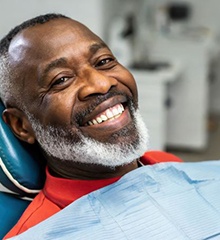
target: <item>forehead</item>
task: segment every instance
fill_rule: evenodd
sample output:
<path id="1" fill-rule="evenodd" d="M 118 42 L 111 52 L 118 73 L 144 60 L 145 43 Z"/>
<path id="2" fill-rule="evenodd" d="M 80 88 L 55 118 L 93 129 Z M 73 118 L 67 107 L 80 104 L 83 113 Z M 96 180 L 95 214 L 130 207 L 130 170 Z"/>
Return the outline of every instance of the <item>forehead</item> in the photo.
<path id="1" fill-rule="evenodd" d="M 12 41 L 9 48 L 9 55 L 12 61 L 17 63 L 29 57 L 39 58 L 46 57 L 50 57 L 54 54 L 60 49 L 64 50 L 66 45 L 67 46 L 71 45 L 71 49 L 72 48 L 78 49 L 80 45 L 83 49 L 83 44 L 88 44 L 94 42 L 100 42 L 101 40 L 85 26 L 78 22 L 70 19 L 64 19 L 55 19 L 43 24 L 38 24 L 32 27 L 27 28 L 17 35 Z"/>

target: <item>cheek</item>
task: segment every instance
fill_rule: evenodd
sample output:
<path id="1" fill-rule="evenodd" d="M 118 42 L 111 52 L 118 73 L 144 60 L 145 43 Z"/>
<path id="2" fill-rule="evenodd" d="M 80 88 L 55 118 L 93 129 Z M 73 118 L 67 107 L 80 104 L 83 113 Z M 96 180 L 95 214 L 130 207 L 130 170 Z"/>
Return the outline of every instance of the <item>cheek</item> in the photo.
<path id="1" fill-rule="evenodd" d="M 66 96 L 60 95 L 56 95 L 58 96 L 53 95 L 44 100 L 41 106 L 40 114 L 42 122 L 43 123 L 47 125 L 66 125 L 70 123 L 71 121 L 71 116 L 72 112 L 73 104 L 71 100 L 71 97 L 67 98 L 64 97 Z"/>
<path id="2" fill-rule="evenodd" d="M 122 83 L 128 87 L 132 94 L 135 101 L 137 101 L 137 99 L 138 95 L 136 82 L 132 74 L 126 69 L 125 68 L 125 73 L 123 78 Z"/>

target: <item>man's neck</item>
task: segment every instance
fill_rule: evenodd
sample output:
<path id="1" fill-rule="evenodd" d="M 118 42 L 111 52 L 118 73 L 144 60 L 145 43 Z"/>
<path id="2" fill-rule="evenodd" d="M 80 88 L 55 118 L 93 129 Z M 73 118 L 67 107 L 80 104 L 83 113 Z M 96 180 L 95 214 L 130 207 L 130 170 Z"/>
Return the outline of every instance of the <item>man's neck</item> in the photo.
<path id="1" fill-rule="evenodd" d="M 109 178 L 120 177 L 129 172 L 137 168 L 138 164 L 137 159 L 132 162 L 126 165 L 114 167 L 109 167 L 100 165 L 92 164 L 77 163 L 69 161 L 53 160 L 48 162 L 49 170 L 52 175 L 58 177 L 66 178 L 71 179 L 92 180 L 99 179 L 105 179 Z"/>

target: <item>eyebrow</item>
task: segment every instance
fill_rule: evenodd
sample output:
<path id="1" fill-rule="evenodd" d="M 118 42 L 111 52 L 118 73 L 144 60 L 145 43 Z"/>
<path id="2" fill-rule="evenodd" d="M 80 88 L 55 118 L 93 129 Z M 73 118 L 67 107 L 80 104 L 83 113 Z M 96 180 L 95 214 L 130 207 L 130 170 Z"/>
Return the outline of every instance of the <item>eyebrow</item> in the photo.
<path id="1" fill-rule="evenodd" d="M 49 72 L 59 67 L 65 67 L 67 64 L 67 59 L 63 57 L 56 59 L 52 61 L 48 64 L 46 66 L 42 72 L 42 73 L 40 77 L 39 81 L 43 81 Z M 94 54 L 100 49 L 104 48 L 108 48 L 108 46 L 103 42 L 97 42 L 99 43 L 95 43 L 90 46 L 89 47 L 89 53 L 90 51 L 93 55 Z"/>
<path id="2" fill-rule="evenodd" d="M 100 43 L 96 43 L 92 44 L 89 48 L 89 51 L 93 54 L 94 54 L 100 49 L 105 48 L 109 49 L 107 45 L 103 42 L 98 42 Z"/>
<path id="3" fill-rule="evenodd" d="M 41 79 L 44 79 L 48 73 L 54 69 L 56 69 L 58 67 L 63 67 L 67 65 L 67 60 L 64 58 L 57 58 L 59 59 L 54 59 L 56 60 L 52 61 L 47 65 L 46 66 L 43 71 L 41 77 Z"/>

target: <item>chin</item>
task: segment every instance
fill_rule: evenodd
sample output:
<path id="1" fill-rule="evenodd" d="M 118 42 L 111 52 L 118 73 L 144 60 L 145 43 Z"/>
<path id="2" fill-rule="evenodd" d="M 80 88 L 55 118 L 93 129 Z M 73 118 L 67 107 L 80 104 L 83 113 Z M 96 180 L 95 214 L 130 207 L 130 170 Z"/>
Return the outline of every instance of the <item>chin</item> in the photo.
<path id="1" fill-rule="evenodd" d="M 135 110 L 131 116 L 131 121 L 124 127 L 108 135 L 103 130 L 103 135 L 106 136 L 104 141 L 97 138 L 86 136 L 79 131 L 77 131 L 73 134 L 70 129 L 66 129 L 54 128 L 50 126 L 46 128 L 36 122 L 34 126 L 38 141 L 41 147 L 47 155 L 62 161 L 70 161 L 85 164 L 96 164 L 111 167 L 115 167 L 125 165 L 130 163 L 144 154 L 144 153 L 148 148 L 148 142 L 149 138 L 147 129 L 138 110 Z"/>

